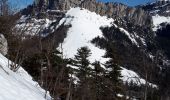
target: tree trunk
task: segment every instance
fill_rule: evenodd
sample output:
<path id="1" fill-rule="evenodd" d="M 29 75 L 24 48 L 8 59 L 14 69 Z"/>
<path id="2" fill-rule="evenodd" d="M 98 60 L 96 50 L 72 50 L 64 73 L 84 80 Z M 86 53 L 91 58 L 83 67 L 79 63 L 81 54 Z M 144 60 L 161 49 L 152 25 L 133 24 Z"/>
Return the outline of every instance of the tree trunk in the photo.
<path id="1" fill-rule="evenodd" d="M 72 80 L 71 78 L 69 85 L 69 89 L 67 95 L 66 100 L 71 100 L 71 96 L 72 86 Z"/>
<path id="2" fill-rule="evenodd" d="M 145 86 L 145 90 L 144 97 L 145 95 L 144 100 L 147 100 L 147 96 L 148 84 L 147 78 L 148 76 L 146 72 L 146 81 L 145 79 L 146 83 Z"/>

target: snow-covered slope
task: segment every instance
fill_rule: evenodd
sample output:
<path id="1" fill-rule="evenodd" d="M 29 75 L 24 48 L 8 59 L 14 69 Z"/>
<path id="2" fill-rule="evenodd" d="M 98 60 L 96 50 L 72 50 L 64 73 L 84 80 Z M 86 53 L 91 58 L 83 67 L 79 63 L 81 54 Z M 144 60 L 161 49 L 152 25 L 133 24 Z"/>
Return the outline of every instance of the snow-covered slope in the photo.
<path id="1" fill-rule="evenodd" d="M 122 78 L 123 81 L 128 83 L 132 82 L 138 85 L 145 84 L 146 84 L 146 83 L 145 79 L 141 78 L 140 77 L 138 74 L 133 71 L 123 68 L 121 69 L 123 69 L 121 73 L 123 77 Z M 151 83 L 147 83 L 154 88 L 157 88 L 157 85 Z"/>
<path id="2" fill-rule="evenodd" d="M 117 28 L 118 26 L 113 23 L 115 21 L 112 19 L 108 19 L 107 17 L 98 15 L 96 13 L 88 11 L 89 10 L 78 8 L 72 8 L 66 13 L 66 17 L 62 18 L 58 26 L 64 23 L 66 25 L 71 25 L 71 29 L 70 27 L 67 34 L 67 36 L 62 44 L 62 48 L 64 56 L 67 58 L 73 58 L 76 53 L 77 53 L 77 49 L 81 47 L 86 46 L 91 50 L 92 54 L 90 58 L 90 61 L 93 62 L 96 60 L 102 62 L 100 63 L 104 63 L 109 59 L 103 58 L 105 51 L 106 50 L 100 49 L 91 43 L 91 40 L 97 36 L 102 37 L 102 33 L 100 29 L 100 27 L 115 25 Z M 122 68 L 122 80 L 125 82 L 129 82 L 133 81 L 135 83 L 139 85 L 141 84 L 145 84 L 145 80 L 141 78 L 140 77 L 138 74 L 130 70 L 128 70 L 124 68 Z M 131 37 L 129 32 L 122 28 L 120 28 L 129 38 L 136 46 L 137 44 L 137 43 L 134 38 Z M 60 50 L 60 47 L 59 48 Z"/>
<path id="3" fill-rule="evenodd" d="M 153 29 L 155 31 L 160 28 L 161 28 L 160 24 L 163 23 L 170 23 L 170 17 L 161 16 L 157 15 L 153 16 L 152 15 L 153 23 L 154 26 Z"/>
<path id="4" fill-rule="evenodd" d="M 61 20 L 60 23 L 60 24 L 64 22 L 65 22 L 65 25 L 67 25 L 71 24 L 71 27 L 68 32 L 67 35 L 66 39 L 64 40 L 63 47 L 63 52 L 65 57 L 70 58 L 74 57 L 74 56 L 76 53 L 78 48 L 85 46 L 89 47 L 91 49 L 92 55 L 90 58 L 90 61 L 94 62 L 95 60 L 100 61 L 103 63 L 107 60 L 101 57 L 105 54 L 105 50 L 102 50 L 97 47 L 94 46 L 91 42 L 92 39 L 98 36 L 102 37 L 102 33 L 100 29 L 101 26 L 111 26 L 111 24 L 113 21 L 113 19 L 109 19 L 106 17 L 101 17 L 101 16 L 84 9 L 76 8 L 72 8 L 67 12 L 66 17 Z"/>
<path id="5" fill-rule="evenodd" d="M 8 59 L 6 58 L 1 54 L 0 55 L 0 87 L 0 100 L 50 100 L 50 97 L 48 93 L 46 99 L 44 98 L 45 94 L 45 92 L 38 84 L 38 83 L 33 81 L 32 78 L 22 67 L 16 72 L 15 73 L 8 68 Z M 10 64 L 10 61 L 9 62 Z"/>

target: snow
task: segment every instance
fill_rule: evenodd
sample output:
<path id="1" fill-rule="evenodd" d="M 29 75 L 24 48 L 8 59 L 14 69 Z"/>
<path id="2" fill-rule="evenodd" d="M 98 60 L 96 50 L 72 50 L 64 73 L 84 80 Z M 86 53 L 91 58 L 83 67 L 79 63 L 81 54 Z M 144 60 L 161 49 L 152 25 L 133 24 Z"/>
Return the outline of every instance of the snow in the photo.
<path id="1" fill-rule="evenodd" d="M 50 98 L 49 92 L 46 99 L 44 98 L 45 94 L 45 92 L 38 84 L 38 83 L 33 81 L 31 76 L 21 67 L 20 68 L 17 72 L 14 72 L 9 69 L 8 66 L 11 63 L 10 60 L 8 65 L 8 59 L 6 58 L 1 54 L 0 55 L 0 87 L 0 100 L 52 100 Z"/>
<path id="2" fill-rule="evenodd" d="M 138 74 L 133 71 L 126 69 L 122 67 L 121 75 L 124 77 L 120 78 L 125 82 L 130 83 L 130 82 L 134 83 L 138 85 L 145 85 L 146 83 L 145 79 L 141 78 L 140 77 Z M 148 83 L 150 87 L 151 85 L 153 88 L 157 88 L 157 85 L 150 83 Z"/>
<path id="3" fill-rule="evenodd" d="M 67 35 L 63 43 L 58 49 L 63 50 L 63 53 L 66 58 L 74 58 L 74 56 L 77 52 L 77 49 L 84 46 L 88 46 L 90 49 L 92 53 L 91 58 L 90 56 L 90 61 L 93 62 L 96 60 L 102 62 L 100 63 L 104 63 L 109 59 L 103 58 L 104 53 L 105 55 L 105 50 L 99 48 L 94 46 L 90 41 L 97 36 L 102 37 L 102 33 L 100 29 L 100 27 L 109 26 L 114 25 L 118 27 L 117 25 L 112 22 L 115 20 L 111 19 L 110 19 L 105 16 L 102 17 L 102 16 L 96 14 L 96 13 L 88 11 L 89 10 L 78 8 L 72 8 L 66 13 L 66 17 L 62 19 L 61 20 L 56 28 L 57 28 L 62 24 L 64 23 L 66 25 L 71 25 L 71 28 L 69 28 Z M 139 76 L 138 74 L 133 71 L 122 68 L 122 72 L 121 73 L 123 77 L 122 78 L 123 81 L 129 82 L 133 82 L 137 84 L 138 85 L 145 84 L 146 81 Z M 134 38 L 136 36 L 131 36 L 129 32 L 124 29 L 119 27 L 119 29 L 127 35 L 132 42 L 138 46 L 138 44 Z M 72 66 L 71 67 L 76 69 L 76 67 Z M 154 85 L 153 85 L 153 86 L 157 87 Z M 75 79 L 78 81 L 76 78 Z M 150 84 L 152 85 L 151 82 Z"/>
<path id="4" fill-rule="evenodd" d="M 111 26 L 111 23 L 115 20 L 111 19 L 108 19 L 106 16 L 102 17 L 93 12 L 88 11 L 88 10 L 77 8 L 73 8 L 66 13 L 66 17 L 61 20 L 60 23 L 60 24 L 64 22 L 65 22 L 65 25 L 70 25 L 71 23 L 72 27 L 68 30 L 67 36 L 65 39 L 63 44 L 62 45 L 63 49 L 63 53 L 65 57 L 69 58 L 73 58 L 76 53 L 77 53 L 77 49 L 82 47 L 85 46 L 89 47 L 92 53 L 91 57 L 89 58 L 91 62 L 94 62 L 95 60 L 99 61 L 103 63 L 107 60 L 106 58 L 102 58 L 102 57 L 105 53 L 105 50 L 99 49 L 99 48 L 94 46 L 91 42 L 91 40 L 98 36 L 101 37 L 102 37 L 102 33 L 100 29 L 100 27 L 105 26 Z"/>
<path id="5" fill-rule="evenodd" d="M 170 17 L 161 16 L 157 15 L 153 16 L 152 15 L 153 22 L 154 28 L 153 26 L 153 31 L 155 31 L 160 28 L 160 24 L 163 23 L 170 23 Z"/>
<path id="6" fill-rule="evenodd" d="M 67 36 L 62 45 L 64 56 L 67 58 L 73 58 L 76 53 L 78 48 L 85 46 L 89 47 L 92 53 L 92 55 L 89 60 L 93 62 L 97 60 L 103 63 L 108 60 L 106 59 L 101 57 L 105 54 L 105 50 L 99 49 L 99 48 L 94 46 L 91 42 L 91 40 L 98 36 L 101 37 L 102 37 L 102 33 L 100 29 L 100 27 L 115 25 L 113 22 L 114 22 L 114 20 L 105 16 L 102 17 L 102 16 L 96 14 L 96 13 L 88 11 L 89 10 L 78 8 L 72 8 L 66 13 L 66 17 L 61 20 L 59 24 L 56 28 L 57 28 L 63 23 L 66 25 L 70 25 L 72 26 L 69 30 L 67 34 Z M 122 28 L 120 28 L 121 31 L 125 33 L 132 42 L 138 46 L 138 44 L 135 39 L 131 36 L 129 32 Z"/>

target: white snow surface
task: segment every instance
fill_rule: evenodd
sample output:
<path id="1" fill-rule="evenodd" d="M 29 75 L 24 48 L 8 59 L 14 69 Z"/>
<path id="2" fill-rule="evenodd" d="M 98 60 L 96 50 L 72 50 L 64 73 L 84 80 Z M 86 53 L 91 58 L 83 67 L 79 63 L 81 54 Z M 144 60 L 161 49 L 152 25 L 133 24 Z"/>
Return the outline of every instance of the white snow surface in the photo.
<path id="1" fill-rule="evenodd" d="M 123 68 L 121 69 L 123 69 L 121 73 L 123 77 L 121 79 L 125 82 L 130 83 L 130 82 L 134 83 L 138 85 L 142 85 L 146 84 L 146 83 L 145 79 L 141 78 L 140 77 L 138 74 L 133 71 Z M 150 86 L 154 87 L 152 88 L 157 88 L 157 85 L 155 85 L 151 83 L 148 82 L 147 84 Z"/>
<path id="2" fill-rule="evenodd" d="M 6 58 L 1 54 L 0 55 L 0 87 L 0 100 L 52 100 L 50 98 L 49 92 L 46 99 L 44 98 L 45 94 L 45 92 L 38 84 L 38 83 L 33 81 L 31 76 L 21 67 L 20 68 L 17 72 L 15 72 L 11 71 L 8 67 L 8 59 Z M 9 63 L 11 63 L 10 60 Z"/>
<path id="3" fill-rule="evenodd" d="M 67 35 L 62 45 L 63 46 L 58 48 L 60 49 L 62 48 L 64 56 L 67 58 L 74 58 L 74 56 L 77 52 L 77 49 L 81 47 L 86 46 L 91 50 L 92 54 L 90 58 L 90 61 L 93 62 L 96 60 L 102 62 L 100 63 L 104 63 L 109 59 L 103 58 L 104 53 L 105 55 L 105 50 L 100 49 L 91 43 L 91 40 L 97 36 L 102 37 L 102 33 L 100 29 L 100 27 L 115 25 L 116 26 L 118 26 L 113 23 L 114 21 L 114 20 L 105 16 L 102 17 L 102 16 L 96 14 L 96 13 L 88 11 L 89 10 L 78 8 L 72 8 L 66 13 L 66 17 L 62 19 L 57 27 L 57 28 L 62 24 L 64 23 L 66 25 L 71 25 L 71 28 L 69 28 Z M 126 82 L 133 82 L 139 85 L 144 84 L 145 84 L 146 81 L 139 76 L 138 74 L 133 71 L 122 68 L 122 72 L 121 73 L 123 77 L 122 78 L 123 81 Z M 124 31 L 131 41 L 138 46 L 138 45 L 135 39 L 133 39 L 130 35 L 125 29 L 121 28 L 120 27 L 121 31 Z"/>
<path id="4" fill-rule="evenodd" d="M 102 17 L 93 12 L 91 12 L 87 10 L 79 8 L 71 8 L 67 13 L 65 18 L 63 18 L 60 22 L 61 25 L 64 21 L 66 26 L 71 24 L 71 28 L 68 31 L 67 36 L 65 39 L 63 44 L 62 45 L 64 56 L 68 58 L 73 58 L 76 53 L 77 53 L 77 49 L 82 47 L 85 46 L 89 47 L 90 51 L 91 49 L 92 54 L 90 58 L 90 61 L 93 62 L 96 60 L 101 62 L 104 63 L 107 59 L 101 57 L 105 54 L 105 50 L 99 49 L 99 48 L 94 46 L 91 42 L 91 40 L 98 36 L 101 37 L 102 37 L 102 33 L 100 29 L 100 27 L 105 26 L 111 26 L 111 23 L 115 20 L 111 19 L 108 19 L 106 16 Z"/>
<path id="5" fill-rule="evenodd" d="M 159 15 L 154 15 L 156 16 L 152 16 L 153 22 L 154 28 L 153 26 L 153 31 L 157 31 L 157 29 L 161 28 L 160 25 L 162 23 L 170 23 L 170 17 L 161 16 Z"/>

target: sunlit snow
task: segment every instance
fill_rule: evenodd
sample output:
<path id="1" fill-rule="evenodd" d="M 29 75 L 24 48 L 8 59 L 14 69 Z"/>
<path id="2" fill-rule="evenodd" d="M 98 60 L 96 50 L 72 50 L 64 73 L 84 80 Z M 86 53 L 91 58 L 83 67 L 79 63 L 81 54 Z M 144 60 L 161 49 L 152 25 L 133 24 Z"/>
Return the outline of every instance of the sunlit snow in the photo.
<path id="1" fill-rule="evenodd" d="M 161 16 L 157 15 L 153 16 L 152 15 L 153 23 L 154 27 L 153 25 L 153 31 L 155 31 L 160 28 L 160 24 L 163 23 L 170 23 L 170 17 Z"/>
<path id="2" fill-rule="evenodd" d="M 50 100 L 50 97 L 48 93 L 46 99 L 44 98 L 45 94 L 45 92 L 38 84 L 38 83 L 33 81 L 31 76 L 21 67 L 20 68 L 17 72 L 14 72 L 9 69 L 8 66 L 10 64 L 10 60 L 8 65 L 8 59 L 6 58 L 1 54 L 0 55 L 0 87 L 0 100 Z"/>
<path id="3" fill-rule="evenodd" d="M 99 49 L 99 48 L 94 46 L 91 42 L 92 39 L 98 36 L 102 37 L 102 33 L 100 29 L 101 26 L 111 26 L 111 24 L 113 21 L 113 19 L 109 19 L 106 17 L 101 17 L 101 16 L 84 9 L 81 10 L 80 8 L 72 8 L 72 9 L 68 11 L 65 18 L 61 20 L 61 22 L 65 22 L 66 26 L 67 25 L 71 24 L 72 27 L 68 31 L 66 39 L 64 41 L 63 46 L 62 44 L 64 56 L 68 58 L 73 58 L 76 53 L 77 53 L 77 49 L 84 46 L 88 46 L 92 53 L 92 56 L 90 57 L 90 61 L 93 62 L 96 60 L 101 62 L 104 63 L 107 59 L 101 57 L 105 54 L 105 50 Z"/>

